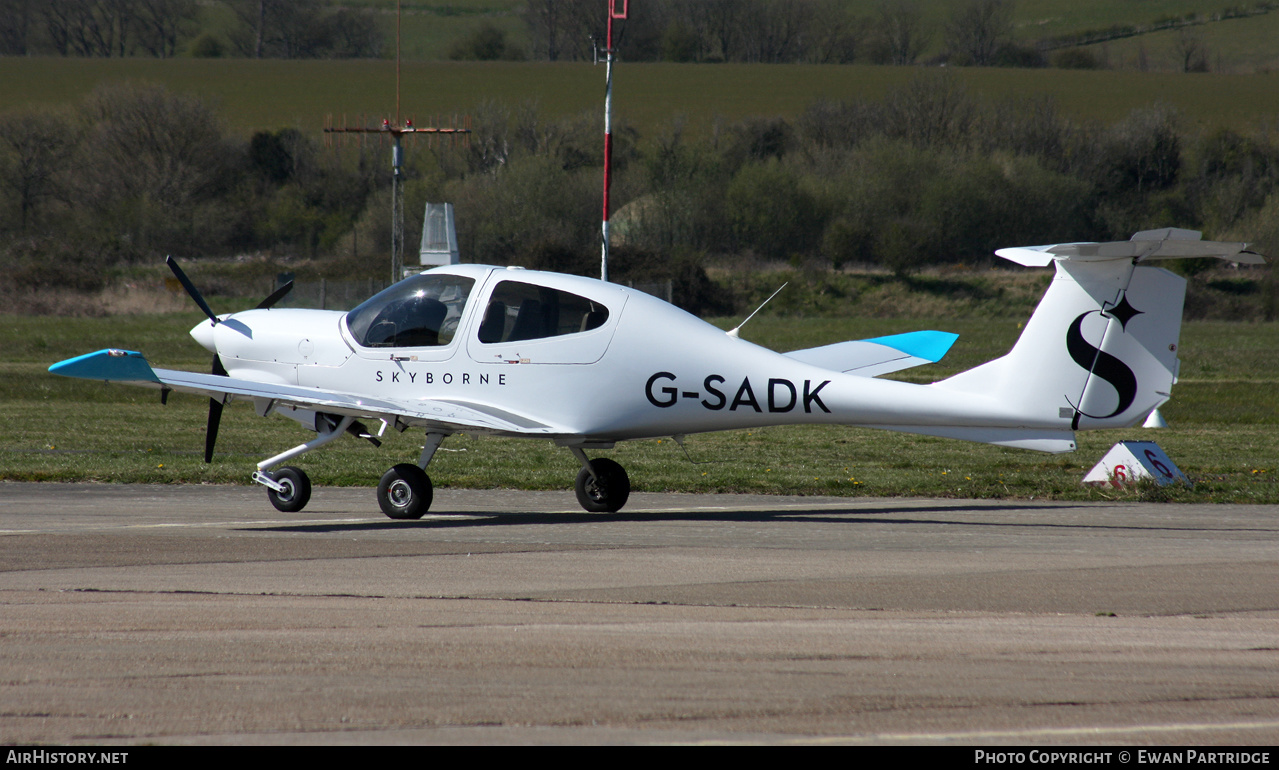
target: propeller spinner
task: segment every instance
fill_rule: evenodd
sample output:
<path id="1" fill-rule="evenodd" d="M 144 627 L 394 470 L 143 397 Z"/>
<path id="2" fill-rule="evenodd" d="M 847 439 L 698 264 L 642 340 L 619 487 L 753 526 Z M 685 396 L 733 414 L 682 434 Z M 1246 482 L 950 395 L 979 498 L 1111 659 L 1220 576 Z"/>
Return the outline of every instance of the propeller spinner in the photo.
<path id="1" fill-rule="evenodd" d="M 201 345 L 214 352 L 210 373 L 220 376 L 227 376 L 227 372 L 217 352 L 212 329 L 222 321 L 212 310 L 196 287 L 174 259 L 168 255 L 165 262 L 193 300 L 209 319 L 209 324 L 201 323 L 191 331 L 192 335 Z M 224 404 L 220 399 L 210 398 L 204 459 L 206 463 L 211 463 Z M 290 292 L 293 287 L 293 281 L 288 281 L 257 305 L 257 309 L 269 309 Z"/>

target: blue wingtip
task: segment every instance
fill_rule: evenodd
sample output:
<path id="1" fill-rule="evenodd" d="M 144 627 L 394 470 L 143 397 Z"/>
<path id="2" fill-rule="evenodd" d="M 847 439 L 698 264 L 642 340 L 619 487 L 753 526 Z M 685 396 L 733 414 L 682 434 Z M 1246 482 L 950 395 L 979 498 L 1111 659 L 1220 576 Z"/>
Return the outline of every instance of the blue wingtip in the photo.
<path id="1" fill-rule="evenodd" d="M 59 362 L 49 367 L 49 372 L 63 376 L 87 379 L 118 381 L 160 381 L 143 355 L 139 352 L 116 349 L 105 349 Z"/>
<path id="2" fill-rule="evenodd" d="M 926 330 L 887 336 L 864 340 L 890 347 L 911 356 L 924 359 L 934 363 L 940 361 L 958 338 L 958 334 L 940 331 Z"/>

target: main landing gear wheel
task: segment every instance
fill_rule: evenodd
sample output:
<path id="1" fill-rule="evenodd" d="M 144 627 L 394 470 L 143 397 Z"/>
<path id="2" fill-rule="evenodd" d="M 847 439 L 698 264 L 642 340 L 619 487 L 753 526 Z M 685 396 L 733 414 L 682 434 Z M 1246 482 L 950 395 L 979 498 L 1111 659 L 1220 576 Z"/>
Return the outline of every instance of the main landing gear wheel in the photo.
<path id="1" fill-rule="evenodd" d="M 383 475 L 378 486 L 377 495 L 381 509 L 389 518 L 401 520 L 411 520 L 420 519 L 428 510 L 433 500 L 433 486 L 427 474 L 419 466 L 404 462 L 393 467 Z"/>
<path id="2" fill-rule="evenodd" d="M 583 467 L 576 478 L 576 495 L 579 502 L 586 511 L 594 513 L 615 512 L 621 509 L 629 499 L 630 485 L 628 475 L 621 465 L 607 458 L 600 458 L 590 462 L 591 471 Z"/>
<path id="3" fill-rule="evenodd" d="M 310 479 L 304 471 L 295 467 L 287 466 L 279 469 L 272 473 L 271 477 L 284 488 L 281 492 L 268 488 L 267 492 L 269 500 L 277 510 L 288 513 L 298 512 L 304 508 L 309 501 L 312 489 Z"/>

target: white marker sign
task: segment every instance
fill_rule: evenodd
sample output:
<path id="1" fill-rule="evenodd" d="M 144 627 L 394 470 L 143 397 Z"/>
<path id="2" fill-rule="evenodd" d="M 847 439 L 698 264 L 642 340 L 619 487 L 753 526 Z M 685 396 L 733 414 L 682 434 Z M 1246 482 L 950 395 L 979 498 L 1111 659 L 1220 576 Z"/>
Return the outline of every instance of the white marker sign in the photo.
<path id="1" fill-rule="evenodd" d="M 1168 457 L 1158 445 L 1152 442 L 1126 441 L 1116 444 L 1084 478 L 1082 483 L 1100 486 L 1108 485 L 1118 487 L 1129 485 L 1140 479 L 1149 478 L 1162 485 L 1177 482 L 1191 484 L 1188 479 Z"/>

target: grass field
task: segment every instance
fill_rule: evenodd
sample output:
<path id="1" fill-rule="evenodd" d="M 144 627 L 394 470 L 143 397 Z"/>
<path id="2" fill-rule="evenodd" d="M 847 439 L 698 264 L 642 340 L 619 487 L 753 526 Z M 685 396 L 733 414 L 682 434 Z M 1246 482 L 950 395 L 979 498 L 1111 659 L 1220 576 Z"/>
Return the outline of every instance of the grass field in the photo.
<path id="1" fill-rule="evenodd" d="M 1211 71 L 1226 73 L 1268 72 L 1279 68 L 1279 49 L 1275 46 L 1279 38 L 1279 11 L 1263 15 L 1236 19 L 1226 19 L 1185 29 L 1184 33 L 1198 35 L 1206 49 L 1207 59 Z M 1086 47 L 1100 60 L 1116 68 L 1137 68 L 1140 55 L 1144 53 L 1150 69 L 1176 72 L 1180 67 L 1176 45 L 1183 30 L 1166 30 Z"/>
<path id="2" fill-rule="evenodd" d="M 469 34 L 482 24 L 488 24 L 504 31 L 512 44 L 525 46 L 525 26 L 520 18 L 524 3 L 519 0 L 447 0 L 443 2 L 412 2 L 401 2 L 400 36 L 401 56 L 404 61 L 446 59 L 454 41 Z M 343 0 L 342 5 L 350 7 L 366 7 L 382 10 L 385 35 L 384 56 L 394 59 L 396 39 L 395 0 Z"/>
<path id="3" fill-rule="evenodd" d="M 1015 35 L 1020 42 L 1027 44 L 1049 37 L 1118 25 L 1146 26 L 1162 19 L 1197 14 L 1206 18 L 1229 9 L 1247 8 L 1254 4 L 1235 0 L 1146 0 L 1123 2 L 1111 0 L 1019 0 L 1012 6 Z M 406 60 L 444 58 L 452 41 L 483 21 L 503 29 L 518 42 L 523 43 L 524 26 L 518 17 L 524 5 L 518 0 L 426 0 L 402 2 L 402 54 Z M 922 58 L 926 59 L 942 52 L 944 45 L 943 29 L 955 8 L 954 0 L 919 0 L 915 3 L 925 26 L 928 43 Z M 393 45 L 395 0 L 345 0 L 345 5 L 380 9 L 384 13 L 387 35 Z M 881 0 L 843 0 L 843 4 L 855 16 L 869 20 L 876 16 Z M 1246 47 L 1249 55 L 1275 47 L 1273 41 L 1251 40 Z"/>
<path id="4" fill-rule="evenodd" d="M 180 60 L 0 58 L 0 111 L 33 104 L 52 105 L 74 103 L 102 82 L 132 79 L 159 82 L 175 92 L 195 94 L 215 104 L 230 127 L 241 132 L 290 127 L 318 136 L 327 118 L 393 115 L 395 111 L 395 63 L 387 61 Z M 716 119 L 732 121 L 749 115 L 778 115 L 792 119 L 817 99 L 879 98 L 925 72 L 917 67 L 782 65 L 699 65 L 623 63 L 615 73 L 615 118 L 649 136 L 682 115 L 694 129 L 708 130 Z M 973 93 L 991 99 L 1034 94 L 1050 94 L 1067 114 L 1083 119 L 1111 122 L 1125 117 L 1134 108 L 1159 103 L 1171 104 L 1186 117 L 1187 127 L 1256 126 L 1279 115 L 1279 74 L 1242 75 L 960 68 L 952 70 Z M 416 62 L 403 66 L 401 110 L 421 127 L 443 116 L 472 113 L 481 102 L 496 100 L 512 106 L 534 101 L 550 117 L 602 109 L 603 69 L 586 63 Z"/>
<path id="5" fill-rule="evenodd" d="M 969 498 L 1133 499 L 1279 503 L 1279 380 L 1274 351 L 1279 348 L 1279 324 L 1196 322 L 1182 328 L 1182 378 L 1163 412 L 1172 427 L 1158 432 L 1140 428 L 1079 434 L 1079 451 L 1061 456 L 845 427 L 785 427 L 689 436 L 685 452 L 671 440 L 622 443 L 610 455 L 626 466 L 636 490 L 876 496 L 918 495 Z M 215 463 L 202 463 L 207 400 L 174 394 L 163 408 L 155 391 L 59 378 L 45 372 L 49 363 L 103 347 L 124 346 L 144 351 L 156 365 L 207 371 L 210 357 L 185 334 L 201 318 L 197 312 L 98 319 L 2 317 L 0 337 L 0 479 L 170 483 L 246 483 L 255 463 L 307 438 L 289 419 L 258 419 L 247 405 L 238 403 L 225 410 Z M 910 370 L 904 378 L 927 382 L 1003 354 L 1017 336 L 1021 318 L 861 319 L 758 317 L 742 336 L 780 350 L 922 328 L 959 331 L 960 341 L 942 364 Z M 431 476 L 438 487 L 569 489 L 579 466 L 569 453 L 546 442 L 453 436 L 431 464 Z M 1156 440 L 1194 482 L 1194 488 L 1100 490 L 1081 486 L 1081 477 L 1117 440 Z M 392 463 L 416 461 L 421 435 L 392 435 L 379 451 L 360 441 L 345 440 L 306 456 L 301 463 L 317 484 L 370 486 Z M 718 324 L 726 329 L 738 319 L 725 319 Z"/>

